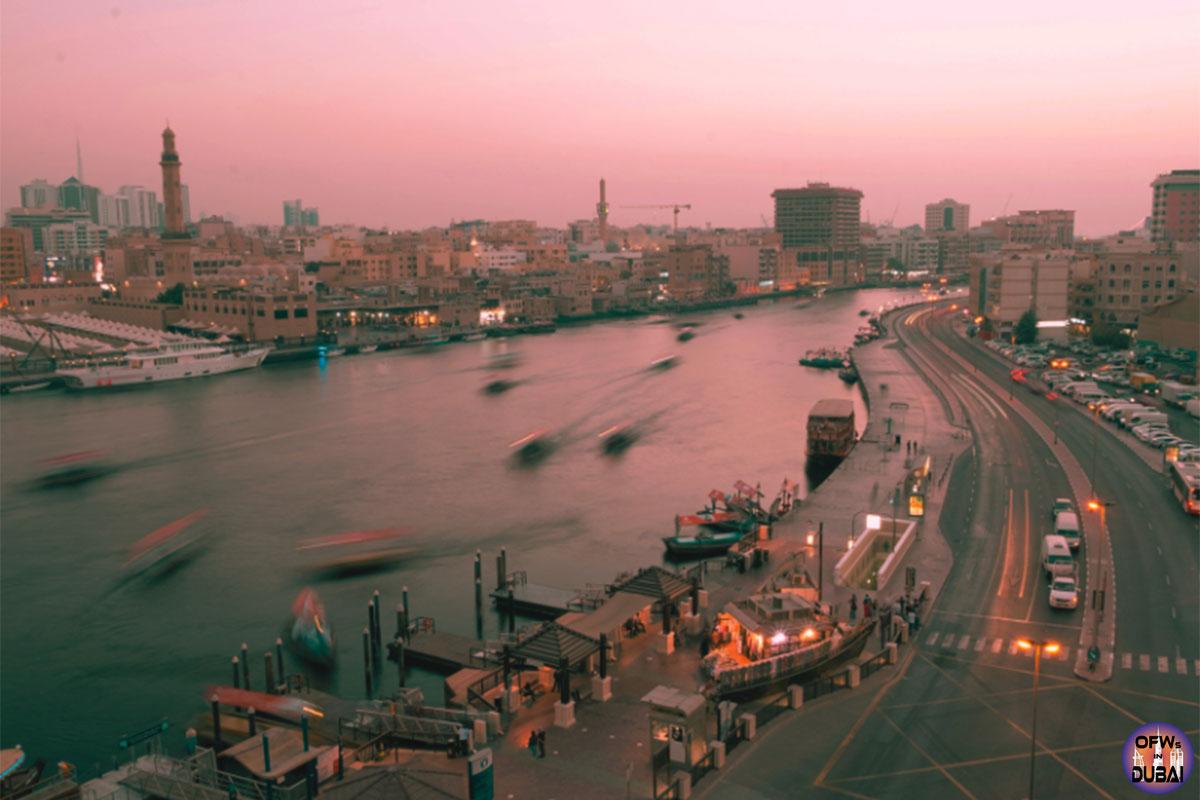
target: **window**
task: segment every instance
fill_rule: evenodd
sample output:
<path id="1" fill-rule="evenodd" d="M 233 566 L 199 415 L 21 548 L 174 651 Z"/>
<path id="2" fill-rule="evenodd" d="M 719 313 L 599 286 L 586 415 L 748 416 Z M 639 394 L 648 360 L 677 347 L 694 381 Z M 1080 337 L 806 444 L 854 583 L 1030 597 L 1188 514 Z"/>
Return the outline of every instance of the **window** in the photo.
<path id="1" fill-rule="evenodd" d="M 288 319 L 288 310 L 285 308 L 281 309 L 274 309 L 274 319 L 279 320 L 284 320 Z"/>
<path id="2" fill-rule="evenodd" d="M 1172 273 L 1176 272 L 1176 265 L 1174 264 L 1170 264 L 1169 267 L 1168 271 Z"/>
<path id="3" fill-rule="evenodd" d="M 1148 296 L 1144 295 L 1142 296 L 1141 297 L 1141 303 L 1144 305 L 1148 303 Z"/>
<path id="4" fill-rule="evenodd" d="M 293 314 L 294 318 L 308 318 L 308 307 L 301 307 L 299 308 L 295 308 Z"/>
<path id="5" fill-rule="evenodd" d="M 1142 288 L 1144 289 L 1149 288 L 1149 281 L 1147 280 L 1143 280 L 1142 283 Z"/>
<path id="6" fill-rule="evenodd" d="M 264 317 L 265 315 L 264 309 L 260 308 L 256 309 L 256 315 L 260 317 Z"/>
<path id="7" fill-rule="evenodd" d="M 1160 280 L 1156 280 L 1155 283 L 1155 289 L 1161 289 L 1162 287 L 1162 281 Z"/>
<path id="8" fill-rule="evenodd" d="M 1174 288 L 1175 286 L 1175 279 L 1170 279 L 1172 280 L 1168 280 L 1167 284 L 1168 288 Z"/>

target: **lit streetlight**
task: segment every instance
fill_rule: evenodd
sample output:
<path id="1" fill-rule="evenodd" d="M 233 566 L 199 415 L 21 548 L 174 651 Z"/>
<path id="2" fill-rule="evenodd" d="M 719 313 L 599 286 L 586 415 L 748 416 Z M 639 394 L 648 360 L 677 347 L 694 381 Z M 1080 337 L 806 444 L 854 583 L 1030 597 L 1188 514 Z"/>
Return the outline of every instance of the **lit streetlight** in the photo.
<path id="1" fill-rule="evenodd" d="M 1059 651 L 1060 645 L 1056 642 L 1041 640 L 1020 639 L 1017 644 L 1023 649 L 1033 649 L 1035 662 L 1032 712 L 1031 751 L 1029 777 L 1029 800 L 1034 800 L 1034 782 L 1036 747 L 1037 702 L 1040 666 L 1040 654 L 1043 650 L 1051 655 Z"/>

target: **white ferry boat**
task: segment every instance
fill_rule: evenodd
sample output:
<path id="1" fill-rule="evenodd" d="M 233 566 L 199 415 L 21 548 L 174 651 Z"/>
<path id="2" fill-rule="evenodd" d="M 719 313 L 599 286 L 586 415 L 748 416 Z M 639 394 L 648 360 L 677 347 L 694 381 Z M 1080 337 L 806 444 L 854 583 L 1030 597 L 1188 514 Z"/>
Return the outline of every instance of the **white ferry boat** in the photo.
<path id="1" fill-rule="evenodd" d="M 205 376 L 256 368 L 260 366 L 271 348 L 263 346 L 233 348 L 204 341 L 166 342 L 159 346 L 130 349 L 112 357 L 65 364 L 56 371 L 69 389 L 86 389 L 133 385 Z"/>

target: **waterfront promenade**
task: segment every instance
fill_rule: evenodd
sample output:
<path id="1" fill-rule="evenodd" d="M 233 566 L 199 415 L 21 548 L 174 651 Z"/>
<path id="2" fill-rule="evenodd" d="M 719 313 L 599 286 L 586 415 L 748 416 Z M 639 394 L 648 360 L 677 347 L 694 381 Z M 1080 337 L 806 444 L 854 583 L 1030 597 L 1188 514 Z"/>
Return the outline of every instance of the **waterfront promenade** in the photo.
<path id="1" fill-rule="evenodd" d="M 905 566 L 915 567 L 917 583 L 929 581 L 933 603 L 952 565 L 950 550 L 937 528 L 952 459 L 969 445 L 965 434 L 948 419 L 946 408 L 890 335 L 855 351 L 855 359 L 871 407 L 870 420 L 854 452 L 790 516 L 775 525 L 772 539 L 764 543 L 772 553 L 767 568 L 742 572 L 710 569 L 706 584 L 710 598 L 699 630 L 706 631 L 716 611 L 729 601 L 745 595 L 790 565 L 799 565 L 816 577 L 818 558 L 806 543 L 808 531 L 825 523 L 824 601 L 835 606 L 844 620 L 851 595 L 862 597 L 862 591 L 834 585 L 834 564 L 845 551 L 854 523 L 861 532 L 866 512 L 889 516 L 889 494 L 915 463 L 930 457 L 932 481 L 916 540 L 901 566 L 875 596 L 891 599 L 904 594 Z M 651 797 L 654 785 L 650 766 L 649 707 L 640 698 L 656 686 L 665 685 L 696 692 L 705 681 L 699 670 L 698 637 L 682 635 L 675 653 L 663 656 L 654 647 L 654 628 L 648 634 L 626 642 L 613 674 L 613 698 L 604 704 L 587 700 L 577 706 L 575 724 L 568 729 L 553 727 L 553 696 L 544 696 L 518 715 L 502 739 L 488 743 L 495 755 L 495 780 L 498 797 L 531 798 Z M 812 770 L 814 776 L 833 746 L 827 743 L 840 740 L 857 718 L 873 686 L 896 674 L 893 667 L 880 670 L 856 690 L 831 694 L 786 714 L 813 733 Z M 692 791 L 692 796 L 780 797 L 796 784 L 774 786 L 772 774 L 751 758 L 757 747 L 754 742 L 735 751 L 724 768 L 711 771 Z M 547 729 L 546 758 L 534 760 L 525 745 L 531 730 Z M 788 751 L 808 764 L 810 756 L 805 748 L 789 738 Z M 873 637 L 860 661 L 879 651 L 879 640 Z M 908 312 L 902 310 L 889 316 L 888 325 L 902 324 Z M 906 441 L 916 441 L 916 453 L 910 456 Z M 771 731 L 770 724 L 757 733 L 763 737 Z M 797 417 L 804 418 L 808 409 L 797 409 Z M 751 702 L 735 714 L 755 708 Z"/>

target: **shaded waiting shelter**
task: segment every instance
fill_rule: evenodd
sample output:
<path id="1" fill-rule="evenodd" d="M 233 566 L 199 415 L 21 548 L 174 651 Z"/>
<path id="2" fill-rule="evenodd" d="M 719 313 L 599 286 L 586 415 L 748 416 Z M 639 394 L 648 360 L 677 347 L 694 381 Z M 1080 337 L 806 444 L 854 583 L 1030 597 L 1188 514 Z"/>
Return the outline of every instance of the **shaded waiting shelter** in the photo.
<path id="1" fill-rule="evenodd" d="M 558 619 L 573 630 L 588 636 L 598 637 L 602 634 L 607 635 L 611 641 L 618 641 L 621 637 L 622 625 L 634 616 L 645 616 L 653 603 L 661 603 L 665 608 L 693 590 L 692 585 L 665 569 L 655 566 L 642 569 L 636 574 L 615 585 L 611 591 L 611 597 L 600 607 L 590 612 L 566 614 Z"/>
<path id="2" fill-rule="evenodd" d="M 511 656 L 557 669 L 565 662 L 572 669 L 584 662 L 600 649 L 600 640 L 584 634 L 556 622 L 545 622 L 537 630 L 512 648 Z"/>
<path id="3" fill-rule="evenodd" d="M 371 766 L 362 769 L 354 776 L 347 775 L 345 780 L 322 789 L 321 797 L 330 800 L 457 800 L 463 797 L 462 788 L 465 778 L 461 772 L 449 772 L 417 767 L 411 768 L 396 766 L 381 767 Z"/>

